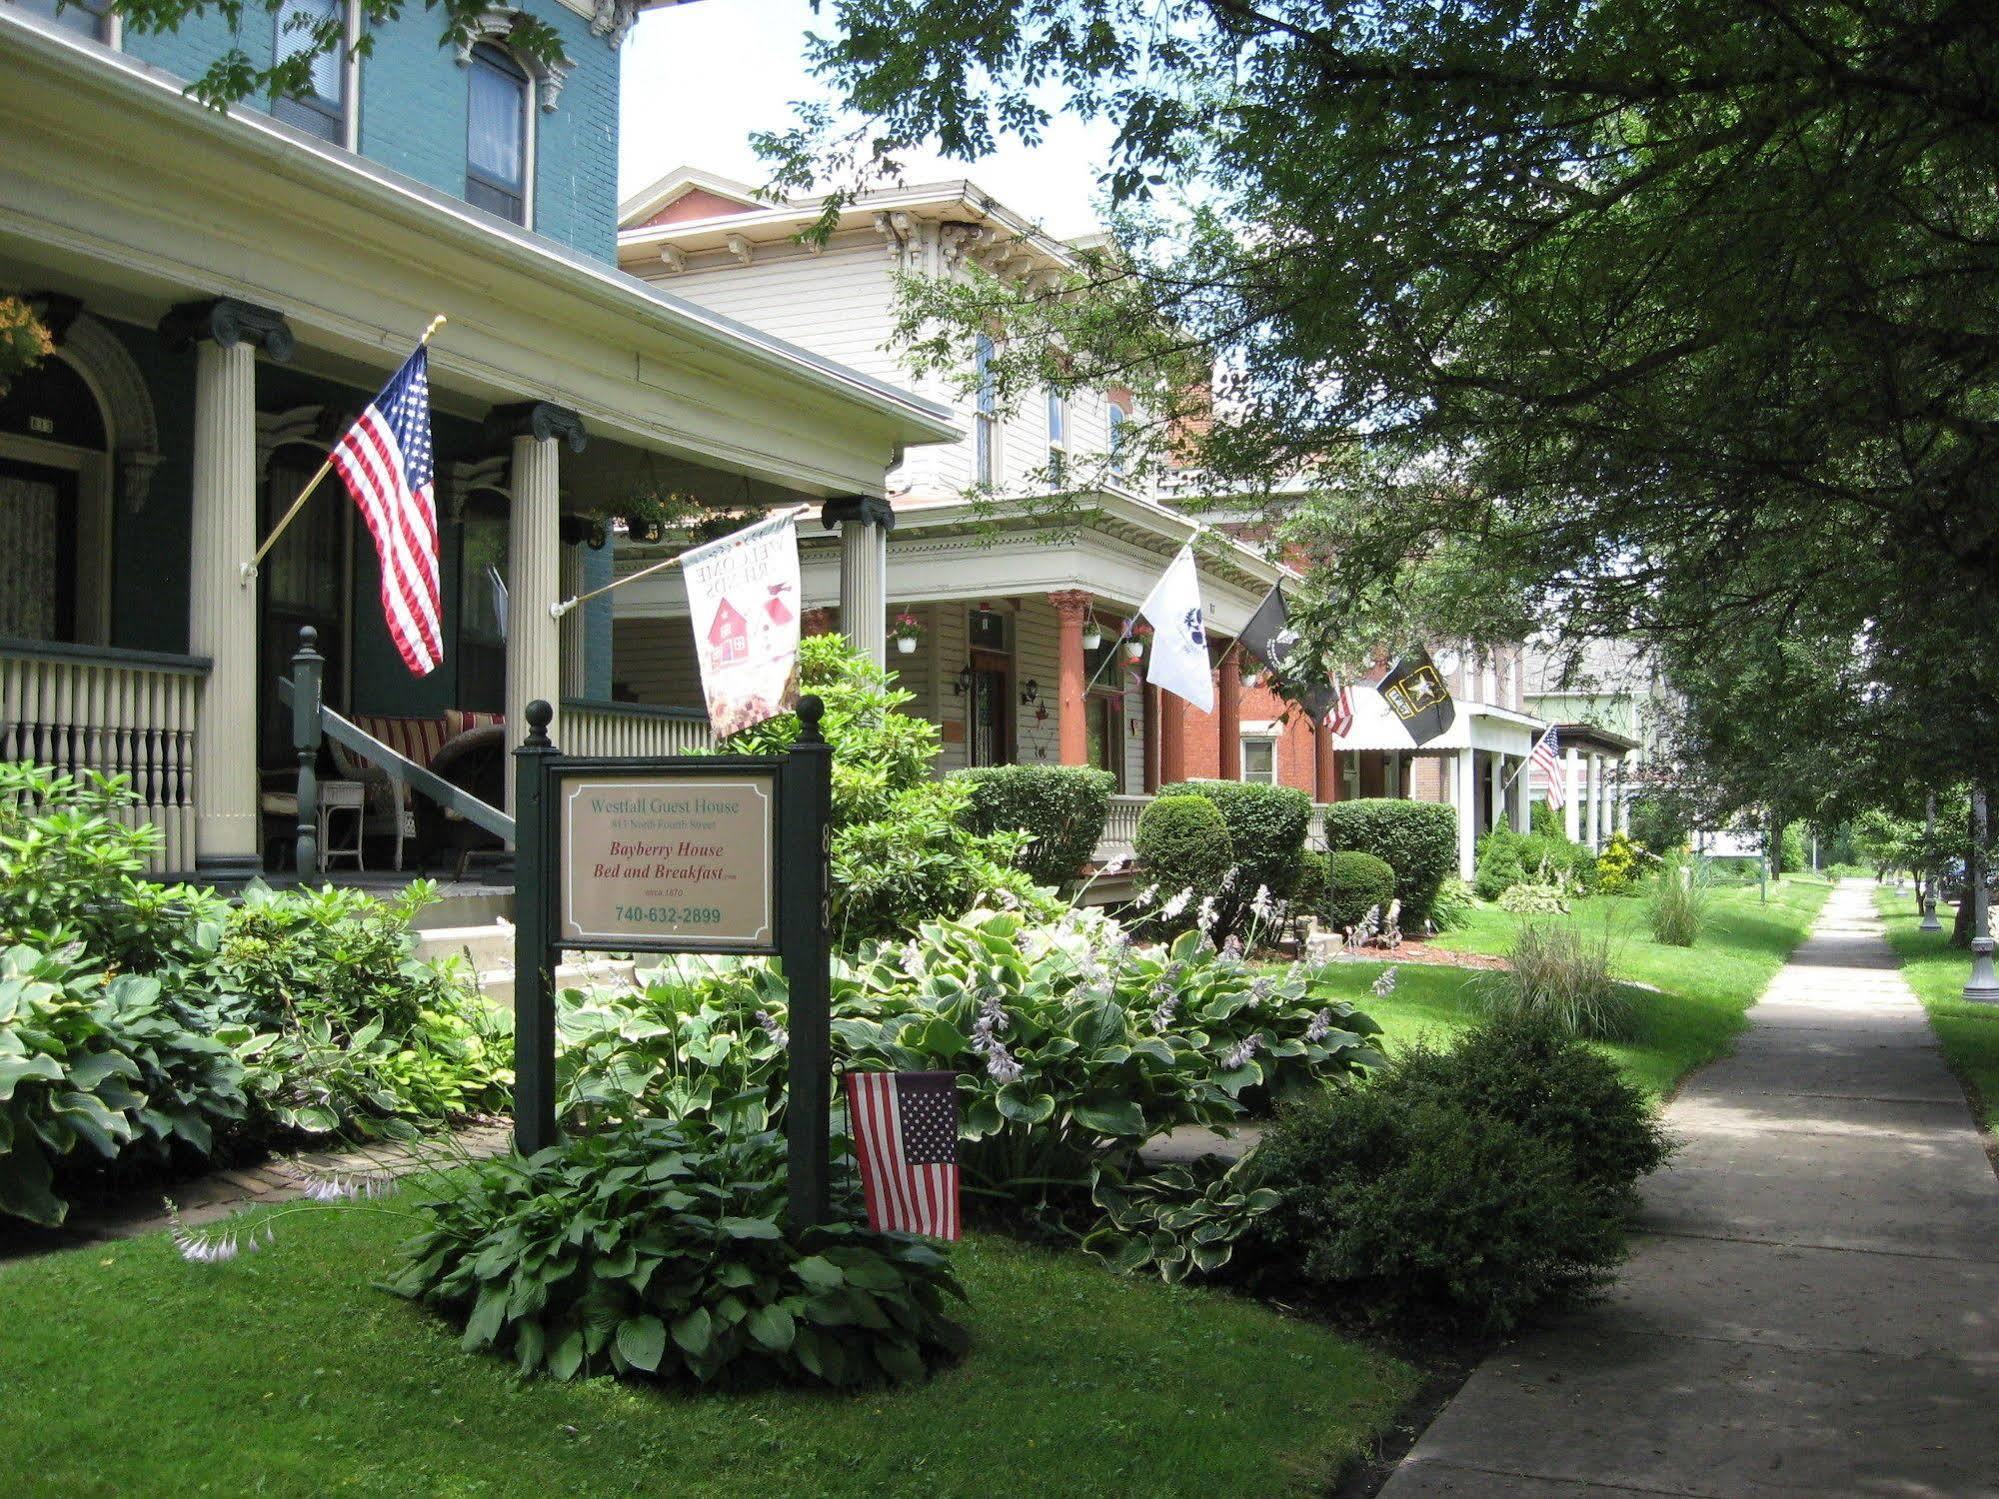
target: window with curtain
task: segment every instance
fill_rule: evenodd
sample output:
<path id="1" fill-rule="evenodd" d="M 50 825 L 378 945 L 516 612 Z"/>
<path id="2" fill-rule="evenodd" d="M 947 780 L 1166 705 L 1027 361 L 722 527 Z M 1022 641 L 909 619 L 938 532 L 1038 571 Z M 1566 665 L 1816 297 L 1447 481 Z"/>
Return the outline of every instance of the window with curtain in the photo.
<path id="1" fill-rule="evenodd" d="M 995 481 L 996 469 L 997 407 L 995 382 L 991 370 L 994 348 L 993 340 L 984 333 L 977 336 L 975 347 L 976 409 L 974 425 L 975 439 L 975 483 L 991 486 Z"/>
<path id="2" fill-rule="evenodd" d="M 1050 478 L 1057 485 L 1063 482 L 1068 443 L 1066 401 L 1062 391 L 1052 388 L 1047 391 L 1047 416 Z"/>
<path id="3" fill-rule="evenodd" d="M 335 144 L 344 143 L 346 114 L 344 46 L 345 0 L 282 0 L 276 13 L 276 57 L 280 62 L 310 51 L 328 26 L 339 29 L 344 44 L 318 53 L 310 59 L 310 90 L 298 97 L 284 96 L 272 100 L 272 116 Z"/>
<path id="4" fill-rule="evenodd" d="M 530 93 L 528 73 L 502 48 L 482 43 L 473 49 L 469 81 L 466 199 L 471 203 L 521 225 L 527 224 Z"/>

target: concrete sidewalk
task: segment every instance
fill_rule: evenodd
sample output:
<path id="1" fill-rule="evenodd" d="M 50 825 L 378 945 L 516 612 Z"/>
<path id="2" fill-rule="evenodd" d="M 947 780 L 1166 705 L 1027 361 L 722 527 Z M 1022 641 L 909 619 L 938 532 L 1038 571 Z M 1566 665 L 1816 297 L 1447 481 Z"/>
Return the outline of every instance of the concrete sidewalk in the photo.
<path id="1" fill-rule="evenodd" d="M 1959 1496 L 1999 1499 L 1999 1190 L 1962 1096 L 1882 935 L 1865 881 L 1837 887 L 1812 932 L 1755 1007 L 1735 1053 L 1694 1077 L 1666 1116 L 1685 1148 L 1647 1187 L 1643 1230 L 1617 1290 L 1606 1303 L 1499 1350 L 1476 1371 L 1383 1488 L 1382 1499 L 1657 1494 L 1752 1499 L 1778 1495 Z"/>

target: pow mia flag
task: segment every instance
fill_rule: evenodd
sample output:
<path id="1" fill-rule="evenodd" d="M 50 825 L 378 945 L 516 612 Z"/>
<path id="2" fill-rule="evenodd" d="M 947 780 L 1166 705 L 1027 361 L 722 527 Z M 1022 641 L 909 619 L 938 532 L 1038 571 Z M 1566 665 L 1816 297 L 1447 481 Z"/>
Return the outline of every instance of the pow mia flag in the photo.
<path id="1" fill-rule="evenodd" d="M 1397 659 L 1376 688 L 1418 746 L 1424 745 L 1449 730 L 1455 720 L 1455 706 L 1450 694 L 1426 650 L 1420 647 Z"/>
<path id="2" fill-rule="evenodd" d="M 1268 667 L 1278 687 L 1301 706 L 1312 719 L 1323 722 L 1336 697 L 1336 690 L 1330 680 L 1304 684 L 1295 681 L 1286 664 L 1299 640 L 1297 632 L 1289 627 L 1286 605 L 1280 585 L 1274 585 L 1246 623 L 1239 637 L 1239 644 Z"/>

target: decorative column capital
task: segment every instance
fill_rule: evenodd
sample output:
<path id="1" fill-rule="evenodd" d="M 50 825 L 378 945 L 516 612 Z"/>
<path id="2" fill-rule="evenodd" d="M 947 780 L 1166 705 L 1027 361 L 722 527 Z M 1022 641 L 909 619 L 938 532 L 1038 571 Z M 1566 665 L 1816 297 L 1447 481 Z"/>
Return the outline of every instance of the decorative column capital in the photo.
<path id="1" fill-rule="evenodd" d="M 577 412 L 548 402 L 531 401 L 493 407 L 486 418 L 485 430 L 488 440 L 493 442 L 516 437 L 531 437 L 538 441 L 563 440 L 572 453 L 582 453 L 587 446 L 588 436 L 583 419 Z"/>
<path id="2" fill-rule="evenodd" d="M 1092 595 L 1083 589 L 1051 591 L 1047 596 L 1061 624 L 1080 627 L 1088 618 L 1094 601 Z"/>
<path id="3" fill-rule="evenodd" d="M 822 525 L 829 530 L 841 529 L 850 524 L 880 527 L 885 533 L 893 531 L 896 521 L 893 509 L 887 500 L 878 496 L 856 495 L 829 500 L 822 508 L 821 517 Z"/>
<path id="4" fill-rule="evenodd" d="M 261 349 L 276 362 L 288 362 L 296 346 L 295 336 L 281 312 L 228 298 L 216 298 L 177 304 L 161 320 L 158 331 L 169 349 L 182 354 L 204 339 L 213 341 L 218 347 L 228 348 L 244 342 Z"/>

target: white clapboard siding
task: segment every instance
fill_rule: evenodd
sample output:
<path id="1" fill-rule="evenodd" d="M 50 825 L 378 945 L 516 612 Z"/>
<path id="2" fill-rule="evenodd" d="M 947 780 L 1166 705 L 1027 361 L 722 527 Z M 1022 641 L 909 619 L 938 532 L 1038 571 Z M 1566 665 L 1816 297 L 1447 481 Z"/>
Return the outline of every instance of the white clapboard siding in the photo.
<path id="1" fill-rule="evenodd" d="M 705 707 L 691 629 L 686 619 L 632 618 L 614 620 L 612 681 L 629 687 L 638 702 L 650 706 L 696 709 Z"/>
<path id="2" fill-rule="evenodd" d="M 667 291 L 876 378 L 908 387 L 911 381 L 898 356 L 889 349 L 894 317 L 893 266 L 879 248 L 831 251 L 817 257 L 800 254 L 759 257 L 749 265 L 706 268 L 652 278 Z"/>
<path id="3" fill-rule="evenodd" d="M 1018 763 L 1059 765 L 1059 622 L 1054 610 L 1045 597 L 1033 595 L 1021 599 L 1015 619 L 1015 675 L 1014 679 L 1015 751 Z M 1037 703 L 1021 703 L 1018 698 L 1030 680 L 1038 685 Z M 1037 721 L 1037 709 L 1045 707 L 1047 718 Z"/>

